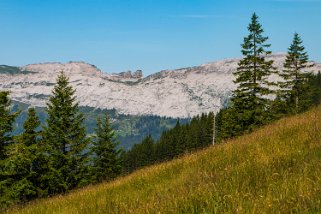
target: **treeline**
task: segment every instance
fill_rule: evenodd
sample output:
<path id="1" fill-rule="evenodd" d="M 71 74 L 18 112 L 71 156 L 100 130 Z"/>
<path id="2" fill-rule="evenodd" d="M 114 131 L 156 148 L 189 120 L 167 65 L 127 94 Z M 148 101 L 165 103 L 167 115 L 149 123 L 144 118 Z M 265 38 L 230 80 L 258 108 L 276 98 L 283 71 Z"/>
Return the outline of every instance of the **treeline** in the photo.
<path id="1" fill-rule="evenodd" d="M 131 150 L 127 151 L 122 154 L 123 165 L 123 169 L 125 173 L 131 172 L 138 168 L 152 164 L 157 162 L 161 162 L 172 159 L 180 155 L 193 150 L 205 147 L 212 144 L 213 138 L 214 113 L 210 113 L 208 114 L 203 114 L 199 116 L 193 118 L 190 123 L 183 125 L 178 121 L 175 127 L 168 131 L 163 132 L 159 140 L 155 143 L 150 135 L 143 139 L 142 143 L 134 145 Z"/>
<path id="2" fill-rule="evenodd" d="M 307 53 L 303 45 L 300 37 L 296 32 L 290 46 L 283 66 L 284 70 L 277 70 L 273 65 L 273 61 L 266 58 L 272 53 L 267 49 L 271 45 L 267 43 L 268 37 L 263 36 L 264 31 L 261 25 L 258 21 L 258 16 L 254 13 L 248 27 L 249 35 L 245 37 L 242 46 L 243 59 L 239 62 L 237 70 L 234 73 L 235 79 L 234 83 L 237 84 L 237 89 L 233 91 L 232 97 L 227 108 L 219 111 L 215 117 L 215 142 L 221 142 L 230 138 L 250 132 L 259 127 L 286 116 L 303 112 L 321 103 L 321 76 L 320 71 L 316 74 L 305 71 L 314 65 L 309 62 Z M 149 136 L 144 139 L 141 144 L 137 144 L 129 151 L 123 154 L 123 163 L 125 172 L 130 172 L 138 168 L 155 163 L 171 159 L 185 153 L 211 144 L 213 140 L 213 119 L 214 115 L 211 113 L 207 115 L 205 113 L 200 117 L 193 118 L 190 124 L 182 125 L 178 124 L 172 130 L 164 132 L 160 139 L 156 142 Z M 271 81 L 272 75 L 278 81 Z"/>
<path id="3" fill-rule="evenodd" d="M 129 173 L 135 170 L 152 164 L 170 160 L 183 154 L 211 145 L 213 141 L 214 116 L 213 112 L 208 114 L 203 114 L 192 119 L 190 123 L 182 125 L 178 122 L 174 128 L 163 133 L 158 141 L 154 141 L 150 135 L 144 138 L 140 144 L 135 144 L 131 150 L 122 153 L 123 167 L 123 173 Z M 305 86 L 305 91 L 304 100 L 302 99 L 299 106 L 300 110 L 299 112 L 303 112 L 320 103 L 321 99 L 321 74 L 320 72 L 316 75 L 309 74 Z M 246 129 L 245 125 L 237 134 L 233 129 L 228 126 L 234 123 L 229 124 L 227 119 L 233 120 L 230 115 L 227 115 L 229 108 L 221 110 L 215 117 L 216 129 L 215 143 L 219 143 L 232 137 L 240 135 L 245 132 L 251 131 L 259 126 L 259 125 L 251 127 L 251 129 Z M 282 104 L 279 97 L 271 103 L 272 107 L 270 112 L 271 118 L 263 124 L 271 122 L 285 116 L 294 114 L 295 113 L 292 107 L 284 101 Z"/>
<path id="4" fill-rule="evenodd" d="M 121 173 L 121 164 L 113 130 L 111 129 L 109 119 L 107 115 L 97 120 L 97 127 L 91 137 L 88 136 L 83 125 L 84 119 L 83 114 L 79 110 L 78 103 L 76 102 L 75 91 L 69 84 L 67 76 L 62 72 L 57 78 L 57 82 L 53 90 L 46 109 L 48 116 L 45 124 L 41 124 L 34 108 L 29 108 L 27 118 L 24 123 L 22 133 L 16 136 L 12 136 L 15 120 L 20 112 L 12 112 L 10 108 L 11 103 L 9 97 L 9 92 L 5 91 L 0 91 L 0 209 L 14 203 L 26 201 L 40 197 L 45 197 L 57 194 L 64 193 L 69 190 L 89 184 L 112 179 Z"/>
<path id="5" fill-rule="evenodd" d="M 214 113 L 210 113 L 208 114 L 203 114 L 192 119 L 190 123 L 182 125 L 178 122 L 174 128 L 163 133 L 158 141 L 154 141 L 150 135 L 144 138 L 140 144 L 135 144 L 131 150 L 122 153 L 123 169 L 123 173 L 129 173 L 145 166 L 173 159 L 174 158 L 186 153 L 209 146 L 213 143 Z M 306 85 L 305 101 L 301 103 L 300 112 L 304 112 L 314 106 L 320 104 L 321 100 L 321 74 L 320 72 L 316 75 L 309 74 L 305 87 Z M 229 109 L 223 109 L 215 116 L 216 130 L 215 142 L 220 143 L 230 138 L 250 131 L 244 127 L 244 129 L 237 134 L 233 133 L 233 129 L 228 129 L 228 122 L 226 113 Z M 273 101 L 272 105 L 274 105 L 270 120 L 265 122 L 268 123 L 288 115 L 294 114 L 290 106 L 285 103 L 280 104 L 279 98 Z M 253 126 L 252 130 L 260 126 Z"/>

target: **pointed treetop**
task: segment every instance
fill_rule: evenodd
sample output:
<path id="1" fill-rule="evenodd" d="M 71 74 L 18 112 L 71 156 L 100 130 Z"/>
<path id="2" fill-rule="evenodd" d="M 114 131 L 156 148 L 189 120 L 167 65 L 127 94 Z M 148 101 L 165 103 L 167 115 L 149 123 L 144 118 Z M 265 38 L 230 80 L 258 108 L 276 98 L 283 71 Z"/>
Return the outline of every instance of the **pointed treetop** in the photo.
<path id="1" fill-rule="evenodd" d="M 251 21 L 251 22 L 248 27 L 248 30 L 251 32 L 258 34 L 262 33 L 265 31 L 262 29 L 262 25 L 261 25 L 258 20 L 259 18 L 256 14 L 255 12 L 252 16 Z"/>
<path id="2" fill-rule="evenodd" d="M 41 123 L 38 117 L 37 117 L 35 108 L 29 108 L 28 111 L 28 115 L 23 125 L 24 131 L 20 137 L 20 141 L 26 145 L 26 146 L 30 146 L 36 144 L 39 133 L 39 131 L 37 131 L 37 129 L 41 124 Z"/>
<path id="3" fill-rule="evenodd" d="M 307 54 L 306 53 L 305 51 L 304 53 L 304 49 L 305 49 L 303 45 L 302 44 L 303 42 L 298 33 L 295 32 L 294 35 L 292 43 L 288 49 L 288 53 L 291 54 L 296 55 L 294 56 L 299 55 L 299 53 Z"/>
<path id="4" fill-rule="evenodd" d="M 288 53 L 286 61 L 284 65 L 285 68 L 290 69 L 288 68 L 293 68 L 296 70 L 300 70 L 306 68 L 315 66 L 313 64 L 309 64 L 309 57 L 306 51 L 305 52 L 305 48 L 302 43 L 304 43 L 303 42 L 298 33 L 295 32 L 294 35 L 292 42 L 289 48 L 288 49 Z"/>
<path id="5" fill-rule="evenodd" d="M 26 121 L 23 126 L 25 131 L 28 132 L 32 132 L 34 129 L 34 127 L 38 127 L 40 124 L 40 122 L 36 114 L 36 112 L 35 107 L 34 109 L 33 107 L 28 109 L 28 115 Z"/>
<path id="6" fill-rule="evenodd" d="M 256 13 L 254 12 L 251 18 L 252 20 L 252 22 L 257 22 L 258 17 Z"/>

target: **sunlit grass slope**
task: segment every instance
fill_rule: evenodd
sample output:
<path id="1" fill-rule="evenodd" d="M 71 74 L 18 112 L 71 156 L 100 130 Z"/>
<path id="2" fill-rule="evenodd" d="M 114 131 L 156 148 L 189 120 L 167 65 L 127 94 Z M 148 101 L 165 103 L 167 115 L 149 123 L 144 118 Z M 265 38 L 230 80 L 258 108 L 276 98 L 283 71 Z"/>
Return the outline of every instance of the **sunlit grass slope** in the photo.
<path id="1" fill-rule="evenodd" d="M 173 161 L 143 169 L 113 182 L 85 188 L 71 193 L 65 196 L 61 196 L 36 201 L 22 208 L 15 207 L 7 212 L 12 213 L 107 213 L 222 213 L 226 212 L 233 213 L 287 213 L 291 212 L 308 213 L 321 213 L 321 107 L 307 113 L 297 116 L 280 120 L 253 133 L 214 147 L 206 149 Z"/>

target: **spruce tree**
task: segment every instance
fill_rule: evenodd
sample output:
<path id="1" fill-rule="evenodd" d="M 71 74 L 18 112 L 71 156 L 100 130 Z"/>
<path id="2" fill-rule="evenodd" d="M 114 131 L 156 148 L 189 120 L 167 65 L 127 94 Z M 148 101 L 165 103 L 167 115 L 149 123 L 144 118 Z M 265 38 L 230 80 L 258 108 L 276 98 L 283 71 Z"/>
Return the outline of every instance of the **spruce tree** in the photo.
<path id="1" fill-rule="evenodd" d="M 7 91 L 0 91 L 0 161 L 5 159 L 6 157 L 6 150 L 7 146 L 11 144 L 13 141 L 13 136 L 12 138 L 11 133 L 13 130 L 13 124 L 15 120 L 19 113 L 19 112 L 12 113 L 10 108 L 11 102 L 9 96 L 9 92 Z"/>
<path id="2" fill-rule="evenodd" d="M 50 194 L 62 192 L 81 185 L 87 182 L 85 175 L 87 175 L 88 163 L 88 154 L 86 151 L 89 140 L 86 135 L 86 131 L 83 125 L 84 117 L 79 111 L 78 104 L 76 101 L 75 90 L 70 86 L 68 78 L 62 71 L 57 78 L 57 82 L 52 92 L 53 94 L 50 98 L 46 110 L 48 114 L 47 124 L 44 128 L 43 133 L 43 139 L 46 146 L 53 165 L 47 175 L 49 180 L 48 193 Z"/>
<path id="3" fill-rule="evenodd" d="M 268 80 L 269 75 L 274 72 L 273 61 L 271 60 L 267 61 L 265 58 L 272 52 L 265 50 L 271 46 L 267 43 L 268 37 L 263 36 L 264 31 L 261 25 L 258 21 L 258 16 L 254 13 L 251 19 L 251 22 L 248 27 L 249 35 L 245 37 L 242 46 L 243 59 L 239 62 L 238 67 L 236 72 L 234 72 L 235 79 L 234 83 L 238 85 L 237 89 L 233 91 L 233 95 L 231 102 L 233 110 L 229 112 L 233 117 L 235 124 L 230 125 L 234 129 L 233 134 L 239 134 L 244 131 L 251 130 L 255 127 L 263 124 L 267 121 L 269 116 L 267 112 L 269 101 L 267 97 L 272 91 L 268 88 L 271 84 Z"/>
<path id="4" fill-rule="evenodd" d="M 146 166 L 152 164 L 154 161 L 154 141 L 150 134 L 148 136 L 143 139 L 141 144 L 141 154 L 139 155 L 141 160 L 139 165 L 142 167 L 142 166 Z"/>
<path id="5" fill-rule="evenodd" d="M 16 137 L 16 143 L 9 146 L 8 151 L 8 156 L 5 162 L 5 172 L 7 176 L 6 181 L 7 179 L 6 198 L 7 202 L 27 201 L 37 196 L 37 186 L 40 184 L 37 182 L 38 176 L 39 176 L 35 170 L 36 168 L 36 159 L 37 149 L 39 137 L 39 133 L 38 129 L 40 125 L 40 122 L 33 107 L 28 110 L 28 116 L 23 126 L 24 128 L 24 132 Z"/>
<path id="6" fill-rule="evenodd" d="M 21 142 L 22 143 L 28 147 L 30 146 L 37 145 L 39 139 L 40 131 L 38 130 L 40 125 L 41 125 L 39 118 L 37 117 L 35 108 L 29 108 L 28 111 L 28 115 L 26 120 L 23 125 L 24 131 L 19 137 L 19 139 Z"/>
<path id="7" fill-rule="evenodd" d="M 281 89 L 281 96 L 286 102 L 289 107 L 290 105 L 290 111 L 294 113 L 300 112 L 300 104 L 304 102 L 306 98 L 304 93 L 307 89 L 306 87 L 309 74 L 303 70 L 314 65 L 308 63 L 308 55 L 302 43 L 303 42 L 299 35 L 295 32 L 292 43 L 288 49 L 287 56 L 284 65 L 284 70 L 279 75 L 283 77 L 284 81 L 280 82 Z"/>
<path id="8" fill-rule="evenodd" d="M 6 197 L 7 196 L 8 186 L 12 185 L 11 181 L 8 176 L 6 172 L 6 168 L 8 153 L 8 149 L 14 142 L 13 135 L 12 137 L 11 133 L 13 130 L 13 124 L 15 120 L 19 113 L 20 112 L 11 112 L 11 107 L 10 109 L 11 102 L 9 96 L 9 92 L 7 91 L 0 91 L 0 208 L 8 201 Z"/>
<path id="9" fill-rule="evenodd" d="M 121 166 L 119 154 L 121 152 L 117 148 L 118 143 L 115 140 L 115 134 L 112 128 L 111 129 L 109 118 L 107 114 L 103 119 L 99 118 L 97 120 L 97 127 L 95 131 L 96 136 L 92 146 L 93 159 L 93 163 L 91 171 L 92 171 L 92 178 L 94 182 L 99 182 L 105 180 L 109 180 L 115 178 L 121 171 Z"/>

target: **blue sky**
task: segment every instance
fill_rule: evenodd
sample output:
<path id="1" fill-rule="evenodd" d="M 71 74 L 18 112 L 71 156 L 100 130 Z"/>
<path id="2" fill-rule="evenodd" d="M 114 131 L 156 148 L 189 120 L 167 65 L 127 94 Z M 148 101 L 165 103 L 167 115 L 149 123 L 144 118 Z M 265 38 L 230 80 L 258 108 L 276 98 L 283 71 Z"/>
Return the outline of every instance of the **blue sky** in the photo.
<path id="1" fill-rule="evenodd" d="M 290 44 L 294 32 L 298 32 L 301 36 L 311 59 L 321 62 L 321 0 L 0 0 L 0 64 L 16 65 L 18 66 L 32 63 L 49 62 L 85 61 L 95 65 L 106 72 L 118 72 L 129 70 L 143 69 L 145 75 L 164 69 L 170 69 L 196 65 L 207 62 L 221 59 L 241 56 L 240 45 L 247 33 L 247 26 L 253 12 L 257 12 L 266 35 L 270 37 L 269 41 L 272 45 L 271 50 L 277 52 L 284 52 Z"/>

